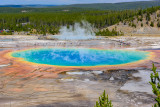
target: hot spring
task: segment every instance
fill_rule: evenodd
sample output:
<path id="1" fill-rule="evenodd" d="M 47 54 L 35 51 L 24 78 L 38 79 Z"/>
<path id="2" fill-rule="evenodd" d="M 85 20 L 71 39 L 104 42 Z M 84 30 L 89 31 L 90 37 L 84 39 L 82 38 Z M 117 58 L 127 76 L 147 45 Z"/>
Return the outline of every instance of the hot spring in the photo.
<path id="1" fill-rule="evenodd" d="M 38 49 L 33 49 L 22 51 L 13 52 L 11 55 L 13 56 L 11 57 L 22 58 L 23 60 L 24 61 L 31 62 L 39 64 L 43 64 L 61 66 L 98 66 L 113 65 L 117 65 L 130 63 L 138 61 L 147 59 L 149 56 L 149 52 L 140 51 L 136 51 L 118 50 L 105 50 L 86 48 L 74 48 L 76 49 L 70 48 L 66 48 L 68 49 L 62 48 L 40 48 Z"/>

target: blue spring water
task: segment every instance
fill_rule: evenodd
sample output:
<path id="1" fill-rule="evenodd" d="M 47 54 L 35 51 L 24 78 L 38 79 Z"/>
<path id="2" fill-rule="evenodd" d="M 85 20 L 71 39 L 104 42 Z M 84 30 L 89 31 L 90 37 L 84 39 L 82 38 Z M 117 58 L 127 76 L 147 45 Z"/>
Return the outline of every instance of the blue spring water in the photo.
<path id="1" fill-rule="evenodd" d="M 13 57 L 22 58 L 26 61 L 35 63 L 40 64 L 44 64 L 62 66 L 95 66 L 110 65 L 114 65 L 125 64 L 135 62 L 137 61 L 146 59 L 149 55 L 149 52 L 137 51 L 116 50 L 104 50 L 80 48 L 75 49 L 67 48 L 68 49 L 62 48 L 43 48 L 39 49 L 34 49 L 23 51 L 16 52 L 12 53 L 12 55 Z"/>

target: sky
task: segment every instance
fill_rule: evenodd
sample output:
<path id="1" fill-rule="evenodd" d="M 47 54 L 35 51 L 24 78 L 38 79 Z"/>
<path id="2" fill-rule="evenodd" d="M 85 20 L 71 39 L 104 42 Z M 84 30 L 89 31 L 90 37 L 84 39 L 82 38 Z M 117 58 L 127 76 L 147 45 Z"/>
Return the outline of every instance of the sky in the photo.
<path id="1" fill-rule="evenodd" d="M 50 5 L 54 5 L 69 4 L 79 4 L 94 3 L 111 3 L 124 2 L 139 1 L 150 1 L 148 0 L 0 0 L 0 5 L 12 4 L 16 5 L 25 4 L 42 4 L 46 5 L 45 4 Z"/>

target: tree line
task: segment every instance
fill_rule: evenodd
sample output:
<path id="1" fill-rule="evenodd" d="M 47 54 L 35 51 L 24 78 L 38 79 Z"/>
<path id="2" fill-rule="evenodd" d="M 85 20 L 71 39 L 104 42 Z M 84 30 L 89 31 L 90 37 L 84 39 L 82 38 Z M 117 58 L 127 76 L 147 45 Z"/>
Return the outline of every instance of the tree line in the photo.
<path id="1" fill-rule="evenodd" d="M 77 22 L 81 23 L 82 20 L 86 20 L 87 21 L 93 25 L 95 29 L 99 29 L 99 30 L 115 24 L 119 22 L 127 19 L 131 19 L 136 15 L 138 15 L 144 12 L 151 13 L 154 11 L 155 11 L 160 8 L 160 7 L 154 7 L 143 10 L 133 10 L 113 11 L 107 10 L 103 11 L 95 10 L 90 11 L 70 12 L 65 12 L 45 13 L 1 13 L 0 16 L 0 30 L 3 29 L 8 29 L 12 31 L 16 31 L 18 32 L 25 31 L 30 33 L 31 34 L 43 34 L 45 35 L 47 33 L 52 34 L 56 34 L 58 33 L 61 26 L 67 26 L 74 25 L 75 22 Z M 112 31 L 115 33 L 113 34 L 118 34 L 114 32 L 116 31 Z M 102 35 L 104 33 L 103 31 Z"/>

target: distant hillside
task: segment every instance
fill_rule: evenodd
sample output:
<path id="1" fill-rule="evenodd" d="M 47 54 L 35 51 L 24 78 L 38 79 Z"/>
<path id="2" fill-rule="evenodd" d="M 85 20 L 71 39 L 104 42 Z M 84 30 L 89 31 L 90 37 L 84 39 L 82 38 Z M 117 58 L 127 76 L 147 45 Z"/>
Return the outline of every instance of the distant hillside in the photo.
<path id="1" fill-rule="evenodd" d="M 76 4 L 65 6 L 68 7 L 74 7 L 87 8 L 91 8 L 103 10 L 122 10 L 131 9 L 135 9 L 142 8 L 142 9 L 154 6 L 160 6 L 160 1 L 141 1 L 137 2 L 130 2 L 116 3 L 102 3 L 88 4 Z"/>
<path id="2" fill-rule="evenodd" d="M 21 8 L 31 7 L 32 8 L 44 8 L 57 6 L 59 5 L 0 5 L 0 7 L 8 7 Z"/>
<path id="3" fill-rule="evenodd" d="M 17 7 L 19 8 L 15 7 L 17 8 L 13 7 L 0 7 L 0 13 L 46 13 L 61 12 L 76 12 L 90 10 L 97 10 L 95 9 L 86 8 L 72 7 L 60 7 L 54 6 L 56 7 L 49 7 L 45 8 L 47 7 L 40 7 L 42 8 L 38 7 L 40 8 L 36 7 L 38 8 L 33 7 L 35 8 L 31 7 L 22 7 L 24 8 Z"/>
<path id="4" fill-rule="evenodd" d="M 115 25 L 109 26 L 108 28 L 111 32 L 111 30 L 116 28 L 117 31 L 121 31 L 122 32 L 126 35 L 160 35 L 160 7 L 158 11 L 157 9 L 157 11 L 152 13 L 153 12 L 149 12 L 145 13 L 140 12 L 139 15 L 136 16 L 130 19 L 124 20 L 124 21 L 119 23 Z"/>
<path id="5" fill-rule="evenodd" d="M 78 11 L 95 10 L 127 10 L 134 9 L 132 10 L 139 9 L 143 9 L 154 6 L 160 6 L 160 1 L 141 1 L 139 2 L 131 2 L 115 3 L 103 3 L 87 4 L 81 4 L 65 5 L 60 5 L 62 6 L 58 5 L 0 5 L 0 13 L 13 13 L 30 12 L 59 12 L 63 11 L 68 12 Z"/>

